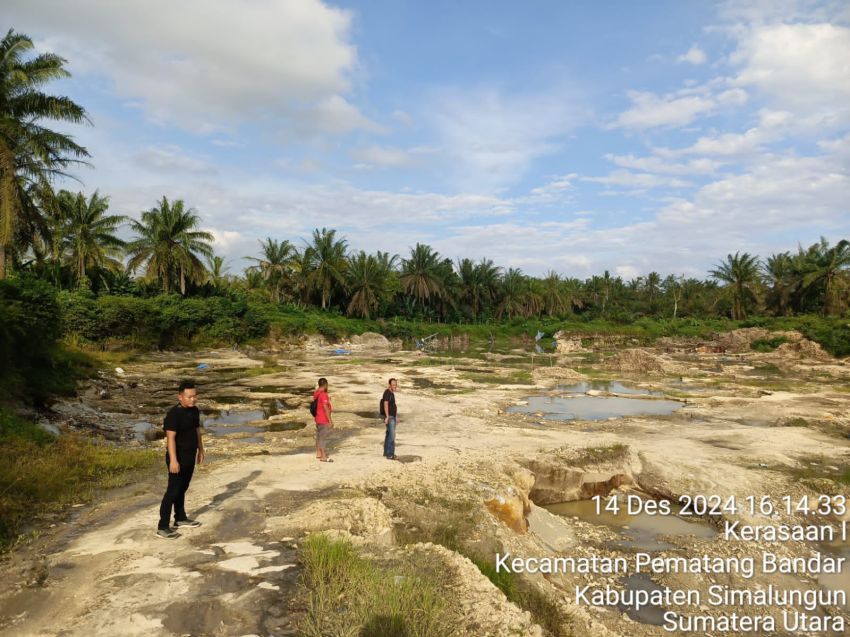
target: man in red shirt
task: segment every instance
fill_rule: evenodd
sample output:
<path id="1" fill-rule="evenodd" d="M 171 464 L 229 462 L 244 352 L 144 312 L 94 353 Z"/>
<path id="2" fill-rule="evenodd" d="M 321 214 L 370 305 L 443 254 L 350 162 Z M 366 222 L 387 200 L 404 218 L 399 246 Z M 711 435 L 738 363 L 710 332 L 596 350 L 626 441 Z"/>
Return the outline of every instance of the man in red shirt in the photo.
<path id="1" fill-rule="evenodd" d="M 318 388 L 313 395 L 313 399 L 317 401 L 317 406 L 315 418 L 316 430 L 316 450 L 317 458 L 323 462 L 334 462 L 328 456 L 325 448 L 329 432 L 333 427 L 332 412 L 332 408 L 328 392 L 328 382 L 326 378 L 320 378 L 318 382 Z"/>

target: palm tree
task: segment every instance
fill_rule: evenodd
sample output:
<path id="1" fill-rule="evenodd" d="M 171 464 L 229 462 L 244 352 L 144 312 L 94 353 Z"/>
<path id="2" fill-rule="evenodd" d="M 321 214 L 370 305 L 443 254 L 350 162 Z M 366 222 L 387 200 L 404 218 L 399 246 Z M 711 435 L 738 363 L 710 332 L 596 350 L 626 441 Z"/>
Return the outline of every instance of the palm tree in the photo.
<path id="1" fill-rule="evenodd" d="M 834 290 L 836 282 L 847 278 L 847 270 L 850 265 L 850 242 L 841 239 L 835 246 L 830 247 L 826 238 L 821 237 L 820 242 L 811 246 L 805 255 L 806 271 L 803 276 L 801 282 L 803 290 L 810 290 L 817 287 L 823 286 L 823 300 L 822 313 L 825 317 L 834 314 L 835 298 Z"/>
<path id="2" fill-rule="evenodd" d="M 96 190 L 87 201 L 82 193 L 73 194 L 63 190 L 58 193 L 58 201 L 65 223 L 65 244 L 68 259 L 77 281 L 78 286 L 82 287 L 88 283 L 87 271 L 98 268 L 118 272 L 123 266 L 120 259 L 126 243 L 115 235 L 119 227 L 127 218 L 121 215 L 107 215 L 109 204 L 109 198 L 100 196 Z"/>
<path id="3" fill-rule="evenodd" d="M 351 294 L 350 301 L 347 307 L 347 314 L 369 319 L 372 313 L 378 310 L 380 303 L 388 296 L 388 282 L 395 265 L 397 258 L 396 254 L 390 257 L 388 253 L 378 251 L 377 257 L 361 251 L 355 255 L 349 257 L 347 271 L 348 289 Z"/>
<path id="4" fill-rule="evenodd" d="M 588 282 L 588 286 L 593 296 L 594 304 L 600 306 L 600 315 L 604 316 L 615 284 L 617 280 L 612 278 L 609 271 L 605 270 L 603 276 L 594 275 Z"/>
<path id="5" fill-rule="evenodd" d="M 228 274 L 229 269 L 226 265 L 223 257 L 216 255 L 207 260 L 207 277 L 206 282 L 211 285 L 218 292 L 230 284 L 232 277 Z"/>
<path id="6" fill-rule="evenodd" d="M 88 122 L 85 110 L 67 97 L 48 95 L 38 89 L 48 81 L 71 76 L 64 67 L 66 60 L 54 54 L 46 53 L 24 60 L 25 56 L 33 50 L 33 42 L 29 37 L 9 30 L 0 43 L 0 280 L 5 278 L 8 258 L 33 229 L 43 228 L 34 194 L 44 197 L 52 193 L 51 182 L 56 176 L 65 176 L 67 167 L 89 156 L 85 148 L 75 143 L 69 135 L 56 132 L 42 125 L 44 120 L 75 123 Z"/>
<path id="7" fill-rule="evenodd" d="M 501 318 L 506 315 L 509 318 L 525 315 L 527 310 L 526 299 L 526 280 L 520 269 L 516 268 L 510 268 L 503 274 L 501 290 L 502 291 L 501 300 L 497 308 L 497 317 Z"/>
<path id="8" fill-rule="evenodd" d="M 410 258 L 403 261 L 400 281 L 406 293 L 410 295 L 418 302 L 423 304 L 433 298 L 442 299 L 446 294 L 445 283 L 441 275 L 442 263 L 439 254 L 427 245 L 418 243 L 411 251 Z"/>
<path id="9" fill-rule="evenodd" d="M 460 300 L 470 307 L 473 318 L 477 318 L 485 306 L 493 302 L 498 292 L 500 282 L 499 277 L 501 269 L 493 264 L 492 260 L 482 258 L 476 265 L 472 260 L 466 258 L 458 261 L 457 271 L 460 289 Z"/>
<path id="10" fill-rule="evenodd" d="M 322 310 L 327 309 L 335 287 L 339 288 L 344 286 L 345 280 L 347 239 L 336 239 L 336 230 L 314 229 L 311 243 L 305 250 L 305 258 L 307 270 L 306 282 L 320 292 Z"/>
<path id="11" fill-rule="evenodd" d="M 710 276 L 726 284 L 725 288 L 732 298 L 732 318 L 738 320 L 747 318 L 747 305 L 757 299 L 757 288 L 761 280 L 760 273 L 760 266 L 758 257 L 747 253 L 741 254 L 737 251 L 734 255 L 728 254 L 726 261 L 719 264 L 710 272 Z"/>
<path id="12" fill-rule="evenodd" d="M 557 272 L 550 270 L 542 281 L 542 298 L 544 311 L 550 316 L 559 316 L 569 311 L 571 303 L 565 294 L 564 281 Z"/>
<path id="13" fill-rule="evenodd" d="M 197 229 L 200 219 L 193 208 L 186 209 L 183 200 L 177 200 L 171 205 L 164 195 L 156 207 L 142 213 L 141 220 L 132 220 L 131 224 L 138 237 L 128 244 L 128 251 L 131 256 L 127 267 L 132 271 L 145 264 L 146 278 L 159 280 L 165 293 L 169 293 L 174 285 L 178 286 L 181 294 L 185 296 L 187 280 L 199 283 L 204 280 L 205 268 L 198 255 L 211 259 L 214 255 L 211 243 L 214 239 L 213 234 Z"/>
<path id="14" fill-rule="evenodd" d="M 655 298 L 659 293 L 662 279 L 658 272 L 652 271 L 643 279 L 644 291 L 647 295 L 650 308 L 651 311 L 654 311 Z"/>
<path id="15" fill-rule="evenodd" d="M 772 255 L 767 259 L 763 269 L 766 283 L 770 285 L 770 289 L 766 297 L 766 304 L 774 310 L 775 314 L 782 316 L 790 314 L 792 299 L 799 291 L 801 283 L 801 276 L 796 262 L 800 259 L 792 257 L 789 251 Z"/>
<path id="16" fill-rule="evenodd" d="M 282 288 L 286 286 L 294 288 L 294 275 L 298 266 L 298 249 L 287 240 L 279 241 L 267 237 L 266 242 L 261 242 L 262 252 L 262 258 L 249 257 L 250 260 L 257 262 L 257 266 L 253 266 L 260 272 L 269 289 L 272 302 L 279 303 Z"/>

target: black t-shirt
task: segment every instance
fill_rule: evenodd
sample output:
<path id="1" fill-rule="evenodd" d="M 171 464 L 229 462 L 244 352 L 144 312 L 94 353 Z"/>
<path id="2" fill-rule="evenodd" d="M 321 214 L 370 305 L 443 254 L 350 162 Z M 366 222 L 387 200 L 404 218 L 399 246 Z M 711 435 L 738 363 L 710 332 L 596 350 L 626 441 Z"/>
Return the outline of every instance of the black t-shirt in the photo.
<path id="1" fill-rule="evenodd" d="M 185 408 L 178 404 L 171 408 L 164 419 L 164 429 L 167 431 L 176 431 L 176 436 L 175 443 L 178 452 L 193 452 L 197 450 L 198 446 L 197 431 L 200 426 L 200 415 L 197 407 L 193 407 Z"/>
<path id="2" fill-rule="evenodd" d="M 397 415 L 397 410 L 394 393 L 390 389 L 386 389 L 384 393 L 382 398 L 382 402 L 389 402 L 389 412 L 387 415 L 394 417 L 398 416 Z"/>

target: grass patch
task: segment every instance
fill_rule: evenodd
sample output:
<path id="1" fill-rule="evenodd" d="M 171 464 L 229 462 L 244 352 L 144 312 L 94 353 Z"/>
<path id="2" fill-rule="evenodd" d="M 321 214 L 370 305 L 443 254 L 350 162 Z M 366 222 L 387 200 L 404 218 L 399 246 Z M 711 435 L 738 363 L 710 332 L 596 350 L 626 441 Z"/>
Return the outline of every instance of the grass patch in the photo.
<path id="1" fill-rule="evenodd" d="M 765 353 L 774 351 L 781 345 L 788 342 L 786 337 L 781 336 L 774 338 L 767 338 L 757 339 L 751 342 L 750 346 L 753 351 Z"/>
<path id="2" fill-rule="evenodd" d="M 772 363 L 766 363 L 768 364 L 758 365 L 754 366 L 752 372 L 758 374 L 768 376 L 783 376 L 784 372 L 776 365 Z"/>
<path id="3" fill-rule="evenodd" d="M 810 488 L 816 493 L 822 493 L 828 495 L 848 494 L 848 487 L 850 487 L 850 464 L 831 458 L 827 458 L 823 456 L 805 456 L 798 459 L 799 465 L 791 467 L 785 466 L 781 470 L 790 475 L 792 479 Z"/>
<path id="4" fill-rule="evenodd" d="M 499 572 L 495 566 L 495 558 L 488 559 L 473 555 L 467 556 L 490 581 L 503 592 L 507 599 L 531 614 L 534 621 L 542 627 L 553 637 L 569 637 L 573 634 L 571 617 L 563 612 L 554 600 L 533 585 L 525 581 L 512 572 Z"/>
<path id="5" fill-rule="evenodd" d="M 11 547 L 26 525 L 40 515 L 69 504 L 89 501 L 98 489 L 120 486 L 127 483 L 135 471 L 153 466 L 160 455 L 153 451 L 140 451 L 116 448 L 77 436 L 53 436 L 32 423 L 0 409 L 0 551 Z"/>
<path id="6" fill-rule="evenodd" d="M 306 613 L 299 626 L 299 634 L 309 637 L 337 636 L 342 637 L 440 637 L 454 634 L 455 618 L 443 600 L 441 588 L 445 576 L 437 571 L 434 564 L 415 558 L 411 564 L 392 566 L 379 566 L 358 555 L 351 543 L 340 540 L 332 540 L 322 534 L 313 534 L 301 548 L 301 561 L 303 565 L 302 585 L 306 596 Z"/>
<path id="7" fill-rule="evenodd" d="M 578 467 L 608 462 L 612 462 L 623 459 L 627 455 L 629 447 L 624 444 L 613 444 L 613 445 L 597 447 L 588 447 L 578 450 L 575 458 L 571 459 L 571 465 Z"/>
<path id="8" fill-rule="evenodd" d="M 530 371 L 519 370 L 506 375 L 498 375 L 494 373 L 470 372 L 464 372 L 459 375 L 461 379 L 483 384 L 498 384 L 502 385 L 515 384 L 533 384 L 533 379 Z"/>
<path id="9" fill-rule="evenodd" d="M 432 392 L 436 395 L 440 395 L 449 396 L 467 394 L 474 393 L 474 388 L 459 388 L 457 389 L 436 389 Z"/>
<path id="10" fill-rule="evenodd" d="M 265 366 L 245 368 L 217 371 L 203 373 L 199 373 L 193 368 L 190 369 L 195 372 L 197 378 L 202 381 L 206 376 L 207 382 L 211 381 L 221 383 L 231 382 L 241 379 L 275 374 L 286 370 L 286 367 L 277 365 L 269 366 Z"/>

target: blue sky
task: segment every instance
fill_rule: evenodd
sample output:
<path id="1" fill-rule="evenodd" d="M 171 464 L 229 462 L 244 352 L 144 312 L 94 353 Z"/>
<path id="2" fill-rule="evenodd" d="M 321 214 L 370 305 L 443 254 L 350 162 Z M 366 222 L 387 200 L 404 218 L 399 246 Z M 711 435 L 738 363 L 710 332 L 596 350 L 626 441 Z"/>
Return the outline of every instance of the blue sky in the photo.
<path id="1" fill-rule="evenodd" d="M 72 131 L 91 152 L 93 167 L 79 170 L 83 190 L 109 194 L 113 211 L 136 216 L 164 194 L 196 208 L 233 271 L 240 271 L 265 236 L 302 243 L 314 227 L 336 227 L 353 248 L 406 254 L 417 241 L 429 243 L 447 257 L 484 257 L 538 276 L 551 269 L 580 279 L 607 269 L 627 279 L 653 271 L 702 277 L 729 252 L 746 251 L 764 256 L 811 243 L 823 235 L 833 242 L 850 236 L 850 14 L 845 2 L 793 0 L 706 2 L 324 2 L 317 0 L 198 0 L 131 2 L 80 0 L 70 9 L 49 0 L 5 0 L 6 25 L 31 36 L 40 48 L 66 56 L 73 78 L 54 86 L 88 108 L 94 126 Z"/>

